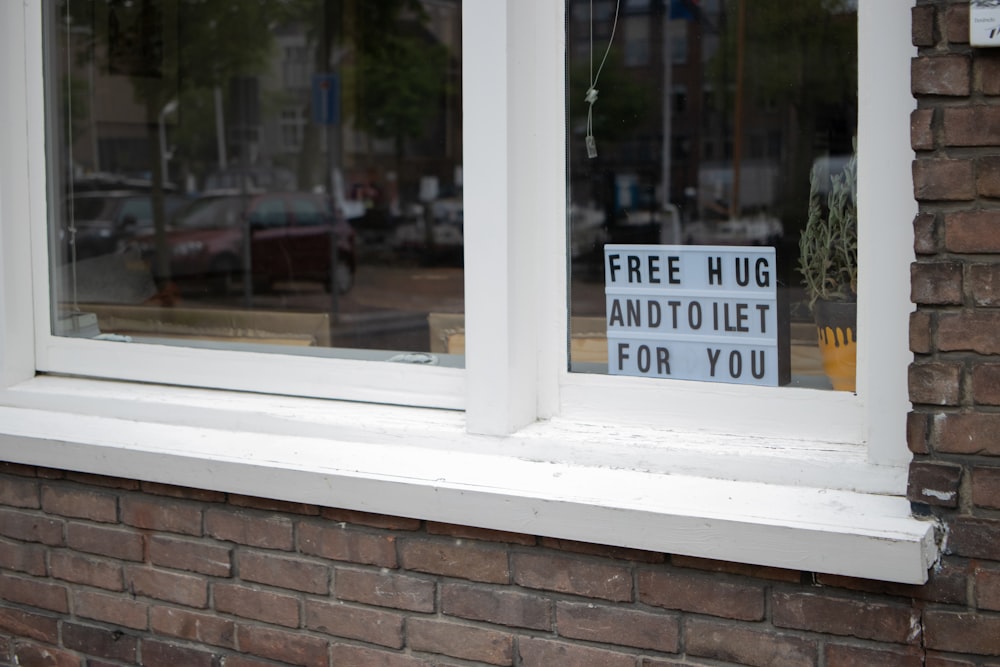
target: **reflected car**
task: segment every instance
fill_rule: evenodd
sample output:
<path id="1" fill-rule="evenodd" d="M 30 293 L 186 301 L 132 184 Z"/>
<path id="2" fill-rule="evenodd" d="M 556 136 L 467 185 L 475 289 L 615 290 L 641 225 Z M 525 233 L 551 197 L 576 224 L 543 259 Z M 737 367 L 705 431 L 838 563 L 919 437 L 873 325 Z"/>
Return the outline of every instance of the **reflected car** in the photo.
<path id="1" fill-rule="evenodd" d="M 355 232 L 323 195 L 299 192 L 248 194 L 217 194 L 201 197 L 175 213 L 165 231 L 165 250 L 169 263 L 169 276 L 158 275 L 156 234 L 151 233 L 136 239 L 136 244 L 158 278 L 179 281 L 205 281 L 218 292 L 228 293 L 241 281 L 248 265 L 255 291 L 264 291 L 278 281 L 300 281 L 319 282 L 327 289 L 331 289 L 335 278 L 339 293 L 345 293 L 352 287 L 356 270 Z M 250 235 L 248 244 L 244 242 L 246 232 Z M 336 256 L 332 250 L 336 239 Z"/>
<path id="2" fill-rule="evenodd" d="M 112 253 L 119 249 L 123 241 L 153 228 L 153 207 L 151 195 L 147 192 L 124 190 L 100 191 L 94 190 L 74 194 L 66 199 L 66 210 L 60 231 L 65 261 L 73 260 L 72 246 L 75 245 L 75 259 L 82 260 Z M 180 195 L 163 194 L 165 213 L 168 217 L 190 200 Z"/>

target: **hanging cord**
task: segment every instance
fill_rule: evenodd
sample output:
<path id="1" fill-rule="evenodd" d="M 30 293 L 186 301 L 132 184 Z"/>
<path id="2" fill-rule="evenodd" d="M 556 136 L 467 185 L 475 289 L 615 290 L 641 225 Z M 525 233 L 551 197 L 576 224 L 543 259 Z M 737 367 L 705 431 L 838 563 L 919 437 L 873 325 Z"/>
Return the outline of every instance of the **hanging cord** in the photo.
<path id="1" fill-rule="evenodd" d="M 597 82 L 610 51 L 616 30 L 620 7 L 620 0 L 617 0 L 611 33 L 605 53 L 595 75 L 593 68 L 593 58 L 594 54 L 593 41 L 593 29 L 594 25 L 593 14 L 593 0 L 590 0 L 590 86 L 587 91 L 585 99 L 589 106 L 588 111 L 585 143 L 587 150 L 588 158 L 592 159 L 597 156 L 596 141 L 593 135 L 593 106 L 598 98 Z"/>

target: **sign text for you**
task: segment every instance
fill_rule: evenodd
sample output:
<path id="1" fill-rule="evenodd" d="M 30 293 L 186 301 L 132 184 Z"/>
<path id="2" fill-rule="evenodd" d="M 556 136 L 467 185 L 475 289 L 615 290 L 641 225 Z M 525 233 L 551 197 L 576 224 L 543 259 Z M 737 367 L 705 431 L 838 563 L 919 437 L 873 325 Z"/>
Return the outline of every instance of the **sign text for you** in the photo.
<path id="1" fill-rule="evenodd" d="M 778 385 L 777 323 L 778 319 L 774 248 L 756 247 L 606 245 L 605 250 L 605 275 L 609 373 L 616 374 L 768 385 Z"/>

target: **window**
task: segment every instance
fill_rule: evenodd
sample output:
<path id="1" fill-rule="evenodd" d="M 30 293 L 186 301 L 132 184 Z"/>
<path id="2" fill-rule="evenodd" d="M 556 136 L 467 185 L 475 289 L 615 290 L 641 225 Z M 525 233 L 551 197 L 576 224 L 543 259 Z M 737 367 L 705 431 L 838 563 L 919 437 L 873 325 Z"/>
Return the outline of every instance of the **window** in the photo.
<path id="1" fill-rule="evenodd" d="M 150 367 L 117 346 L 167 346 L 355 360 L 402 360 L 427 366 L 453 407 L 459 400 L 461 356 L 436 343 L 437 322 L 461 316 L 463 306 L 460 0 L 387 6 L 361 2 L 236 5 L 218 0 L 194 4 L 163 0 L 139 3 L 64 0 L 46 4 L 48 108 L 53 116 L 48 135 L 53 354 L 100 360 L 104 372 L 42 359 L 42 369 L 121 377 L 117 365 Z M 72 203 L 82 193 L 106 207 L 126 194 L 141 196 L 150 210 L 141 224 L 79 219 Z M 325 216 L 311 216 L 309 233 L 291 222 L 309 207 Z M 119 141 L 114 161 L 94 148 Z M 80 344 L 94 349 L 84 354 L 68 351 Z M 213 387 L 217 379 L 187 381 Z"/>
<path id="2" fill-rule="evenodd" d="M 908 289 L 905 252 L 873 262 L 876 249 L 909 247 L 907 224 L 863 227 L 861 328 L 873 332 L 861 348 L 858 393 L 664 382 L 568 371 L 565 140 L 565 11 L 558 4 L 514 1 L 478 3 L 462 15 L 463 155 L 461 169 L 451 174 L 463 187 L 461 217 L 452 206 L 439 206 L 435 215 L 464 225 L 464 321 L 440 323 L 448 344 L 466 343 L 464 369 L 356 358 L 322 358 L 232 346 L 123 342 L 51 335 L 51 298 L 46 208 L 53 182 L 40 147 L 46 142 L 45 86 L 58 83 L 43 76 L 42 8 L 34 3 L 0 3 L 0 83 L 8 93 L 1 107 L 0 142 L 11 157 L 0 162 L 0 457 L 10 460 L 393 514 L 730 560 L 919 583 L 935 555 L 931 527 L 913 519 L 902 496 L 908 456 L 901 430 L 906 403 Z M 859 151 L 880 154 L 880 164 L 860 163 L 861 180 L 880 184 L 861 193 L 868 219 L 912 219 L 908 132 L 909 3 L 880 1 L 860 4 Z M 414 280 L 439 281 L 417 271 Z"/>

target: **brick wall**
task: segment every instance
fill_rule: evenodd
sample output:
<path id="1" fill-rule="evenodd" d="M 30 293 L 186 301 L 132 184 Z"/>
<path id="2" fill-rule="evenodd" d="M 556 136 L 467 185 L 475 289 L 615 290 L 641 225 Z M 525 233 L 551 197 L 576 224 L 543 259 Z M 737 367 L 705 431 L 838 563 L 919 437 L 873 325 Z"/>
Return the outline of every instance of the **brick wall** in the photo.
<path id="1" fill-rule="evenodd" d="M 108 667 L 112 665 L 261 667 L 280 665 L 386 667 L 482 665 L 644 667 L 730 663 L 765 666 L 918 665 L 940 651 L 1000 655 L 1000 615 L 970 613 L 970 604 L 1000 609 L 1000 569 L 949 556 L 928 586 L 916 587 L 717 562 L 503 533 L 7 464 L 0 466 L 0 664 Z M 974 663 L 941 661 L 940 666 Z"/>
<path id="2" fill-rule="evenodd" d="M 476 665 L 642 667 L 717 665 L 1000 667 L 1000 301 L 1000 51 L 972 51 L 968 45 L 968 2 L 919 1 L 913 13 L 913 39 L 921 51 L 911 70 L 918 110 L 911 116 L 914 190 L 921 210 L 913 224 L 917 260 L 912 268 L 911 344 L 909 443 L 914 455 L 908 494 L 918 512 L 936 514 L 947 528 L 945 555 L 927 585 L 918 587 L 589 545 L 21 466 L 0 464 L 0 665 L 40 666 L 257 667 L 285 665 L 387 667 Z"/>

